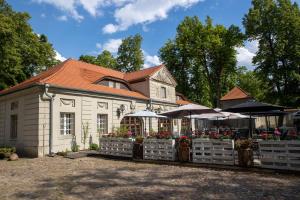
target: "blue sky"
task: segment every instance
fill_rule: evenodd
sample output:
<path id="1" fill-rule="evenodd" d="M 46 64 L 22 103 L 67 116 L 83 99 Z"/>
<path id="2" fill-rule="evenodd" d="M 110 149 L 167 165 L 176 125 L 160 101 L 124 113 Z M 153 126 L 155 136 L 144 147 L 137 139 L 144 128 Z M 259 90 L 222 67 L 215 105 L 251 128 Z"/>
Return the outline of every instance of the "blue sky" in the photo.
<path id="1" fill-rule="evenodd" d="M 242 20 L 244 15 L 248 10 L 251 4 L 251 0 L 21 0 L 8 0 L 8 2 L 15 10 L 28 12 L 31 16 L 30 23 L 36 33 L 42 34 L 46 34 L 49 40 L 62 58 L 77 58 L 83 54 L 89 54 L 93 55 L 98 54 L 104 49 L 110 50 L 115 53 L 120 43 L 122 38 L 139 33 L 141 34 L 144 40 L 142 46 L 145 57 L 145 68 L 159 63 L 157 55 L 159 50 L 167 40 L 174 37 L 176 33 L 176 27 L 182 21 L 185 16 L 197 16 L 203 21 L 207 15 L 212 17 L 215 24 L 222 24 L 226 26 L 233 24 L 240 26 L 243 31 Z M 251 59 L 257 48 L 257 42 L 246 43 L 246 46 L 238 49 L 238 60 L 240 65 L 247 65 L 248 69 L 252 69 Z"/>

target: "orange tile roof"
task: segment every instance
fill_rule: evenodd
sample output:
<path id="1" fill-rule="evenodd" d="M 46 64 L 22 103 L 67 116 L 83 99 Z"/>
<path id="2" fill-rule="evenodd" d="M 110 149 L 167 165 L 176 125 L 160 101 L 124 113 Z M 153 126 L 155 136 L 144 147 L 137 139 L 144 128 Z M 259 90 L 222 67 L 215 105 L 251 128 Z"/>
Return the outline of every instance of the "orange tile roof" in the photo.
<path id="1" fill-rule="evenodd" d="M 151 76 L 152 75 L 164 66 L 165 65 L 160 65 L 158 66 L 157 66 L 141 70 L 129 73 L 127 73 L 124 75 L 124 79 L 128 81 L 129 82 L 137 80 L 146 78 Z"/>
<path id="2" fill-rule="evenodd" d="M 45 84 L 47 83 L 51 85 L 56 86 L 72 89 L 78 89 L 96 92 L 110 93 L 111 94 L 126 96 L 143 99 L 147 99 L 149 98 L 138 92 L 121 89 L 112 88 L 104 86 L 93 83 L 103 77 L 108 76 L 120 79 L 127 81 L 141 79 L 150 76 L 161 68 L 163 66 L 158 66 L 130 73 L 123 73 L 119 71 L 114 70 L 83 62 L 72 59 L 69 59 L 53 67 L 46 71 L 19 84 L 5 90 L 0 91 L 0 95 L 16 91 L 17 90 L 22 89 L 38 84 Z"/>
<path id="3" fill-rule="evenodd" d="M 231 90 L 225 95 L 220 99 L 223 100 L 232 100 L 237 99 L 252 98 L 249 94 L 240 88 L 239 87 L 235 87 Z"/>
<path id="4" fill-rule="evenodd" d="M 180 105 L 184 105 L 192 103 L 193 102 L 191 102 L 187 100 L 178 100 L 177 99 L 176 104 Z"/>

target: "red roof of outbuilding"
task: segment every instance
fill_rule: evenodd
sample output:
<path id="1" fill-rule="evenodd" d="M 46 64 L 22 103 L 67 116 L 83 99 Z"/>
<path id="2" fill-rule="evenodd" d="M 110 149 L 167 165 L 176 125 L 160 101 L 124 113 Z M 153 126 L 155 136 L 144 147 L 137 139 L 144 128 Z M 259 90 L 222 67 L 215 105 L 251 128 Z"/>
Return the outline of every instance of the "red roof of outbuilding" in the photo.
<path id="1" fill-rule="evenodd" d="M 231 90 L 225 95 L 220 99 L 223 100 L 230 100 L 239 99 L 252 98 L 249 94 L 240 88 L 239 87 L 235 87 Z"/>

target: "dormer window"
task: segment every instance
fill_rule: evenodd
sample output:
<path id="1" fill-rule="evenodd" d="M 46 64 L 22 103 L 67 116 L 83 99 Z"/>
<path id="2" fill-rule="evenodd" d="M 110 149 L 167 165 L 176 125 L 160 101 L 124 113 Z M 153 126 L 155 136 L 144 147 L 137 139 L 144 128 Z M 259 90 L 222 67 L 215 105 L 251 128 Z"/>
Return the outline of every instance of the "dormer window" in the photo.
<path id="1" fill-rule="evenodd" d="M 97 84 L 113 88 L 119 89 L 130 90 L 129 86 L 126 86 L 128 85 L 120 81 L 112 79 L 104 79 L 100 81 Z"/>

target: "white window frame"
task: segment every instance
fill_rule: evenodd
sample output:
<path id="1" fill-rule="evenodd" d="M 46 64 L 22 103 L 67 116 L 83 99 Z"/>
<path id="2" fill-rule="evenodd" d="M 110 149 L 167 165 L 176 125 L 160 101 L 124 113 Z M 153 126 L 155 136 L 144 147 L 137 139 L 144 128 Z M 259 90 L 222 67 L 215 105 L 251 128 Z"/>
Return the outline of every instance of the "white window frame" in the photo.
<path id="1" fill-rule="evenodd" d="M 104 135 L 108 133 L 108 114 L 97 114 L 97 131 L 100 135 Z"/>
<path id="2" fill-rule="evenodd" d="M 74 135 L 75 131 L 75 113 L 61 112 L 60 115 L 60 134 L 63 135 Z"/>
<path id="3" fill-rule="evenodd" d="M 167 88 L 162 86 L 160 90 L 161 96 L 160 94 L 161 98 L 166 99 L 167 97 Z"/>

